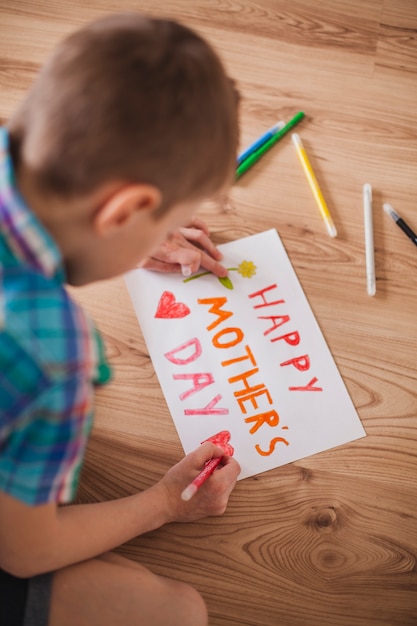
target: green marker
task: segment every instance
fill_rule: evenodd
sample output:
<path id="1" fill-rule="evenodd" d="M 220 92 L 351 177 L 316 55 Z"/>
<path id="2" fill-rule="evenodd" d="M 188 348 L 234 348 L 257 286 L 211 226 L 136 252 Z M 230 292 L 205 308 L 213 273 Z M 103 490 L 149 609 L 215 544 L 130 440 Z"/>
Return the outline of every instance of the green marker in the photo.
<path id="1" fill-rule="evenodd" d="M 276 143 L 287 133 L 304 118 L 304 112 L 299 112 L 280 130 L 257 150 L 246 158 L 238 167 L 236 170 L 236 180 L 238 179 L 253 165 Z"/>

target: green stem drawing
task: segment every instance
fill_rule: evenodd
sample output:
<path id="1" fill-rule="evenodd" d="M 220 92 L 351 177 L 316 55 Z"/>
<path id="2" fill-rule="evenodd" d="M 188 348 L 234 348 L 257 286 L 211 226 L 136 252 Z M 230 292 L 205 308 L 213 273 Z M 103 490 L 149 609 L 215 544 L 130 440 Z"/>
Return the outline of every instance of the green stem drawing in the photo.
<path id="1" fill-rule="evenodd" d="M 244 261 L 237 267 L 227 268 L 227 272 L 233 271 L 237 271 L 245 278 L 251 278 L 256 272 L 256 267 L 252 261 Z M 224 277 L 217 277 L 218 281 L 226 288 L 231 290 L 235 289 L 229 276 Z M 196 275 L 186 278 L 182 281 L 185 283 L 207 275 L 214 275 L 211 271 L 206 271 Z"/>
<path id="2" fill-rule="evenodd" d="M 189 277 L 183 280 L 184 284 L 185 283 L 203 276 L 212 274 L 213 273 L 209 271 L 205 271 L 205 272 L 192 276 Z M 237 268 L 227 268 L 227 271 L 236 271 L 239 269 Z"/>

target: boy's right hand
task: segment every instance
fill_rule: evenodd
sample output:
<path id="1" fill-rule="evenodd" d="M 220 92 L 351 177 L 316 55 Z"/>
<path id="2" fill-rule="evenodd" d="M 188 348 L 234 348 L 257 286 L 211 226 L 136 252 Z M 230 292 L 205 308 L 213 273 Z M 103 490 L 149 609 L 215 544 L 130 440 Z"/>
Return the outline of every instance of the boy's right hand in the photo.
<path id="1" fill-rule="evenodd" d="M 153 488 L 159 489 L 166 502 L 166 522 L 186 522 L 195 521 L 208 516 L 221 515 L 225 511 L 229 497 L 235 485 L 240 469 L 238 462 L 230 456 L 224 455 L 223 450 L 210 442 L 205 442 L 197 449 L 186 456 L 168 471 L 165 475 Z M 222 456 L 222 460 L 219 466 L 198 490 L 196 494 L 188 501 L 184 502 L 181 498 L 182 492 L 198 475 L 207 461 L 217 456 Z"/>
<path id="2" fill-rule="evenodd" d="M 59 506 L 54 502 L 30 506 L 0 490 L 0 567 L 16 576 L 28 578 L 41 573 L 58 569 L 102 554 L 137 536 L 155 529 L 168 522 L 178 521 L 187 522 L 223 513 L 240 470 L 239 464 L 232 458 L 224 455 L 222 449 L 207 441 L 170 469 L 160 481 L 148 489 L 120 499 L 80 505 Z M 183 490 L 193 481 L 207 461 L 222 455 L 222 463 L 187 503 L 180 498 Z"/>

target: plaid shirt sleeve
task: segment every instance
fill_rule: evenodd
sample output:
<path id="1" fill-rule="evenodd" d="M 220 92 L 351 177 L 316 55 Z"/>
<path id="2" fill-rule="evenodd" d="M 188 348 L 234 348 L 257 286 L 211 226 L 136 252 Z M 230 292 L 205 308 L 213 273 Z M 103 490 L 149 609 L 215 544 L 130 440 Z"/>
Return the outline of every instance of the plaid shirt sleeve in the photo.
<path id="1" fill-rule="evenodd" d="M 9 381 L 29 381 L 34 392 L 32 398 L 23 411 L 13 420 L 14 424 L 9 429 L 8 436 L 3 438 L 0 462 L 0 489 L 29 505 L 43 504 L 49 502 L 67 502 L 72 500 L 75 494 L 80 470 L 92 422 L 92 387 L 82 374 L 72 376 L 56 382 L 46 381 L 40 371 L 27 355 L 23 356 L 19 354 L 9 370 Z M 17 384 L 13 391 L 18 391 Z"/>
<path id="2" fill-rule="evenodd" d="M 26 503 L 32 505 L 50 502 L 67 502 L 73 500 L 88 438 L 92 425 L 94 385 L 106 382 L 111 374 L 105 359 L 103 345 L 97 331 L 84 313 L 69 297 L 64 288 L 58 287 L 46 292 L 38 289 L 34 292 L 23 289 L 14 300 L 14 311 L 8 311 L 8 323 L 0 333 L 0 489 Z"/>
<path id="3" fill-rule="evenodd" d="M 0 127 L 0 489 L 30 505 L 52 502 L 67 502 L 73 499 L 89 433 L 92 426 L 94 386 L 108 381 L 111 373 L 106 361 L 100 336 L 84 312 L 70 297 L 65 287 L 65 274 L 62 256 L 56 243 L 35 214 L 26 204 L 16 185 L 7 130 Z"/>

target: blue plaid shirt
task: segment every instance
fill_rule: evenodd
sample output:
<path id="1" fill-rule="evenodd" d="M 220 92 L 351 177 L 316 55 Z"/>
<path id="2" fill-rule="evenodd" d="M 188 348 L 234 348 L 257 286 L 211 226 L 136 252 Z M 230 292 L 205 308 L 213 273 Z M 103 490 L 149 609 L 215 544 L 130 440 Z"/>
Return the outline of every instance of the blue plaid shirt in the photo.
<path id="1" fill-rule="evenodd" d="M 61 255 L 55 243 L 35 215 L 29 210 L 15 185 L 13 167 L 8 148 L 8 132 L 0 127 L 0 489 L 26 503 L 32 505 L 50 502 L 68 502 L 74 497 L 87 440 L 92 426 L 94 385 L 106 382 L 110 377 L 110 370 L 104 358 L 103 344 L 95 328 L 79 306 L 71 299 L 64 286 L 65 278 Z"/>

